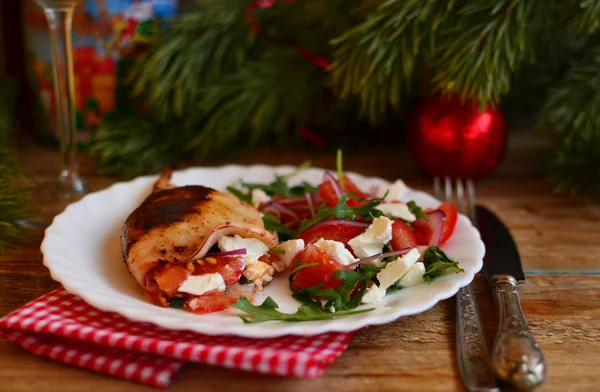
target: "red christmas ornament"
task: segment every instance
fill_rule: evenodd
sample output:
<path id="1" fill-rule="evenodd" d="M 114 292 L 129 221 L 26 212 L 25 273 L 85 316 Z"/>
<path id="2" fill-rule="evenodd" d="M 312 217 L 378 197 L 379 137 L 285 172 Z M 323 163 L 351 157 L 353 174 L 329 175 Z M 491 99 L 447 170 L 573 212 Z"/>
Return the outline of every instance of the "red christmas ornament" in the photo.
<path id="1" fill-rule="evenodd" d="M 436 95 L 423 100 L 412 113 L 407 134 L 409 149 L 418 166 L 427 174 L 432 175 L 480 179 L 492 172 L 498 165 L 503 157 L 506 146 L 506 135 L 505 120 L 503 115 L 498 108 L 487 107 L 483 112 L 476 103 L 462 103 L 458 97 L 450 98 Z"/>

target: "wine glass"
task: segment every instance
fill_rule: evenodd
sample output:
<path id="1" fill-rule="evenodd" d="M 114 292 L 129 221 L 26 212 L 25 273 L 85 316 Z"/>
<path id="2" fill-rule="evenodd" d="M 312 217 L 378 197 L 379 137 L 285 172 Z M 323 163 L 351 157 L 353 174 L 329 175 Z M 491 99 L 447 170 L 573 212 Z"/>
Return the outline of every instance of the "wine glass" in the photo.
<path id="1" fill-rule="evenodd" d="M 77 142 L 75 138 L 76 128 L 74 102 L 75 102 L 73 65 L 71 41 L 71 33 L 72 21 L 75 7 L 79 0 L 35 0 L 43 9 L 49 24 L 52 50 L 53 76 L 57 107 L 57 116 L 60 140 L 60 154 L 62 162 L 62 168 L 57 185 L 57 192 L 60 197 L 69 198 L 83 195 L 87 190 L 86 182 L 80 177 L 77 158 Z"/>

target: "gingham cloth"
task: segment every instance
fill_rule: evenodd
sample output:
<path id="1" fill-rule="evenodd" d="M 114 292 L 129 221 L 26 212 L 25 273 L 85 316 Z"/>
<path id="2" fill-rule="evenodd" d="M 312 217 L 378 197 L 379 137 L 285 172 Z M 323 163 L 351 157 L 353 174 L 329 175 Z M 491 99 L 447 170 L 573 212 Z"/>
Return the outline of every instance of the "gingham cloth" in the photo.
<path id="1" fill-rule="evenodd" d="M 0 319 L 0 335 L 18 344 L 30 352 L 76 366 L 138 382 L 164 388 L 168 386 L 184 362 L 188 361 L 239 369 L 258 373 L 301 378 L 315 378 L 322 374 L 326 365 L 336 360 L 345 350 L 354 333 L 328 333 L 312 337 L 290 336 L 268 339 L 253 339 L 231 336 L 207 336 L 188 331 L 176 331 L 164 329 L 151 324 L 131 321 L 115 313 L 99 311 L 73 295 L 60 288 L 32 302 Z"/>

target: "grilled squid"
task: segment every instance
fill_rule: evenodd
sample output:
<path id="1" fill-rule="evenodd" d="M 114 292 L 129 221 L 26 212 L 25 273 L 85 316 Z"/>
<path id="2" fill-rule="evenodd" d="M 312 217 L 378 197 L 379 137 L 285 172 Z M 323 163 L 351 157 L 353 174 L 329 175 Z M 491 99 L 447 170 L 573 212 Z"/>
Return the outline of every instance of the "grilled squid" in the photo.
<path id="1" fill-rule="evenodd" d="M 127 219 L 124 225 L 121 237 L 123 257 L 131 273 L 148 298 L 155 304 L 165 307 L 176 307 L 198 313 L 207 313 L 225 310 L 242 296 L 250 298 L 273 278 L 278 260 L 269 250 L 277 245 L 277 239 L 264 226 L 260 213 L 256 209 L 233 196 L 204 186 L 187 186 L 177 187 L 170 183 L 171 170 L 163 172 L 154 185 L 153 191 Z"/>

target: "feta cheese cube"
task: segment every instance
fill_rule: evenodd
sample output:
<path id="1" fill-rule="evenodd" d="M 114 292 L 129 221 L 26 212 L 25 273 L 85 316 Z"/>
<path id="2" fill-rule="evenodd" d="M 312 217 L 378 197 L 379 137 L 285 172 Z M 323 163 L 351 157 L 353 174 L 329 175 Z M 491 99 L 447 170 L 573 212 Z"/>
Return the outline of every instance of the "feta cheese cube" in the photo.
<path id="1" fill-rule="evenodd" d="M 375 208 L 380 211 L 384 213 L 385 215 L 389 217 L 402 219 L 406 221 L 412 222 L 417 219 L 415 215 L 411 213 L 407 205 L 403 203 L 382 203 L 375 207 Z"/>
<path id="2" fill-rule="evenodd" d="M 294 259 L 298 253 L 304 249 L 305 244 L 303 239 L 296 239 L 283 242 L 274 248 L 282 250 L 286 253 L 281 254 L 273 252 L 277 260 L 277 261 L 272 264 L 276 271 L 279 272 L 289 268 L 292 264 Z"/>
<path id="3" fill-rule="evenodd" d="M 364 258 L 372 256 L 382 252 L 383 246 L 389 242 L 392 238 L 392 221 L 386 217 L 379 217 L 374 219 L 371 225 L 361 234 L 350 240 L 348 243 L 354 252 L 354 254 L 360 258 Z M 375 260 L 371 263 L 377 266 L 381 264 L 381 260 Z"/>
<path id="4" fill-rule="evenodd" d="M 410 268 L 399 281 L 399 285 L 404 288 L 405 288 L 417 285 L 424 281 L 423 276 L 425 273 L 425 267 L 422 262 L 418 262 L 411 266 Z"/>
<path id="5" fill-rule="evenodd" d="M 387 264 L 384 269 L 377 274 L 377 278 L 379 282 L 379 287 L 384 290 L 385 290 L 403 277 L 403 276 L 417 261 L 419 259 L 420 255 L 417 249 L 413 248 L 406 254 L 402 257 L 394 261 Z"/>
<path id="6" fill-rule="evenodd" d="M 380 288 L 376 285 L 372 285 L 371 287 L 367 289 L 362 299 L 362 303 L 369 304 L 377 304 L 381 302 L 383 297 L 385 296 L 386 290 Z"/>
<path id="7" fill-rule="evenodd" d="M 210 274 L 194 275 L 190 276 L 182 283 L 178 289 L 179 292 L 187 293 L 197 295 L 202 295 L 214 291 L 218 291 L 220 292 L 225 291 L 226 287 L 223 277 L 218 273 L 208 273 Z"/>
<path id="8" fill-rule="evenodd" d="M 377 197 L 381 198 L 387 193 L 384 201 L 388 202 L 395 201 L 402 201 L 408 192 L 408 188 L 402 180 L 397 180 L 389 187 L 384 186 L 379 188 L 377 193 Z"/>
<path id="9" fill-rule="evenodd" d="M 339 261 L 342 265 L 346 266 L 355 262 L 358 261 L 346 247 L 343 243 L 336 241 L 330 240 L 320 239 L 314 243 L 314 246 L 321 249 L 325 251 Z"/>
<path id="10" fill-rule="evenodd" d="M 265 204 L 271 201 L 271 197 L 264 192 L 263 190 L 256 188 L 251 191 L 251 200 L 254 207 L 257 207 L 261 205 L 261 204 Z"/>
<path id="11" fill-rule="evenodd" d="M 273 267 L 266 263 L 261 261 L 259 261 L 249 266 L 243 271 L 243 276 L 248 280 L 253 281 L 253 284 L 260 289 L 262 289 L 263 285 L 269 282 L 273 279 L 274 269 Z"/>
<path id="12" fill-rule="evenodd" d="M 223 252 L 231 251 L 244 248 L 246 249 L 246 254 L 244 258 L 247 265 L 251 265 L 257 262 L 259 258 L 269 251 L 269 247 L 259 240 L 252 238 L 243 238 L 236 234 L 235 237 L 224 236 L 219 239 L 218 243 L 219 249 Z"/>

